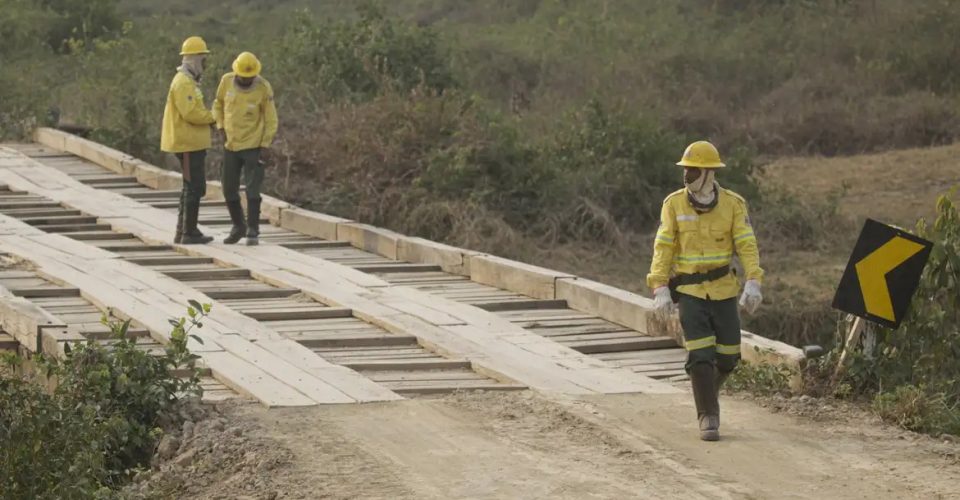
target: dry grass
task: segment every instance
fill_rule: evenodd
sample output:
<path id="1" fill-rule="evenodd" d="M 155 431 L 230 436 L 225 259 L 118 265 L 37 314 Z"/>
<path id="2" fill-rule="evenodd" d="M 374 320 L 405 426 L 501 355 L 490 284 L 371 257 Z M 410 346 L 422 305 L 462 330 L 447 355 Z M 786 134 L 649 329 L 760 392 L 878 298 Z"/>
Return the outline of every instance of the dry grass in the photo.
<path id="1" fill-rule="evenodd" d="M 911 229 L 920 217 L 934 216 L 937 198 L 960 183 L 960 145 L 901 150 L 877 154 L 831 158 L 785 158 L 766 166 L 760 180 L 766 186 L 782 186 L 806 199 L 820 199 L 843 190 L 838 200 L 841 213 L 861 221 L 868 217 Z"/>

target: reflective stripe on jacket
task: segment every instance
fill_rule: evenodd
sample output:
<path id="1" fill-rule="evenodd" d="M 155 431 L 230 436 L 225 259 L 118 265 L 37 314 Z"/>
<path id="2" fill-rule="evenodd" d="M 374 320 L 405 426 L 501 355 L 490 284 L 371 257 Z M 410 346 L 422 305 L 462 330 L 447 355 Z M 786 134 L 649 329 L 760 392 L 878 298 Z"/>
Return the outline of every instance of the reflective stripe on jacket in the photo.
<path id="1" fill-rule="evenodd" d="M 667 285 L 671 274 L 689 274 L 705 272 L 715 268 L 730 264 L 735 252 L 739 257 L 747 279 L 762 280 L 763 272 L 759 265 L 759 254 L 756 237 L 750 224 L 745 200 L 734 192 L 720 188 L 718 204 L 707 213 L 698 214 L 687 198 L 685 189 L 674 192 L 665 199 L 662 206 L 660 226 L 656 235 L 650 273 L 647 277 L 647 284 L 652 289 Z M 734 297 L 740 292 L 738 280 L 732 274 L 720 279 L 705 283 L 678 287 L 679 292 L 703 299 L 722 300 Z"/>
<path id="2" fill-rule="evenodd" d="M 235 82 L 235 73 L 227 73 L 221 80 L 218 88 L 213 111 L 219 128 L 225 129 L 227 137 L 226 150 L 239 151 L 262 147 L 270 147 L 278 128 L 278 120 L 272 87 L 266 79 L 258 76 L 249 89 L 240 89 Z"/>
<path id="3" fill-rule="evenodd" d="M 178 71 L 174 77 L 169 90 L 163 117 L 161 139 L 161 151 L 173 153 L 190 152 L 208 149 L 211 145 L 211 134 L 210 125 L 215 123 L 213 115 L 204 105 L 202 92 L 194 79 L 187 75 Z"/>

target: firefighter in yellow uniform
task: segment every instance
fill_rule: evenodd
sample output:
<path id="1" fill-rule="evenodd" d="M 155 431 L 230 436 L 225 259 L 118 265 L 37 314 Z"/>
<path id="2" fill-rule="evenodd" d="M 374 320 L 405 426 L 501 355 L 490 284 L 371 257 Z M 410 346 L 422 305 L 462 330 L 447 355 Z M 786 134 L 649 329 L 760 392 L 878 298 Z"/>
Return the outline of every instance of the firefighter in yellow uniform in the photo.
<path id="1" fill-rule="evenodd" d="M 208 243 L 213 239 L 201 233 L 197 227 L 200 202 L 206 191 L 205 165 L 206 151 L 211 145 L 211 127 L 215 122 L 214 115 L 204 106 L 204 98 L 199 85 L 206 57 L 210 53 L 204 40 L 194 35 L 183 42 L 181 51 L 182 65 L 178 67 L 169 89 L 163 117 L 161 140 L 161 150 L 176 156 L 182 171 L 183 184 L 179 206 L 175 242 L 186 244 Z"/>
<path id="2" fill-rule="evenodd" d="M 262 159 L 262 149 L 270 147 L 278 128 L 278 120 L 273 90 L 269 82 L 260 75 L 262 66 L 259 60 L 251 52 L 242 52 L 233 63 L 233 72 L 223 75 L 218 88 L 213 111 L 219 129 L 223 130 L 225 150 L 222 178 L 223 193 L 232 222 L 232 230 L 223 243 L 234 244 L 245 235 L 247 245 L 258 245 L 261 197 L 260 191 L 264 176 L 264 165 Z M 239 192 L 241 172 L 243 174 L 247 203 L 247 218 L 245 223 Z"/>
<path id="3" fill-rule="evenodd" d="M 740 321 L 736 296 L 740 290 L 738 279 L 731 270 L 732 258 L 737 254 L 744 269 L 746 282 L 739 304 L 752 314 L 762 301 L 761 286 L 763 271 L 760 267 L 757 241 L 749 219 L 745 200 L 734 192 L 721 188 L 714 178 L 717 169 L 725 167 L 716 148 L 709 142 L 699 141 L 689 145 L 678 165 L 684 166 L 684 188 L 669 195 L 663 202 L 660 223 L 655 240 L 653 257 L 647 283 L 654 292 L 655 313 L 662 319 L 667 319 L 677 304 L 688 357 L 685 368 L 690 377 L 699 421 L 701 439 L 711 441 L 719 440 L 719 411 L 718 392 L 722 383 L 736 367 L 740 357 Z"/>

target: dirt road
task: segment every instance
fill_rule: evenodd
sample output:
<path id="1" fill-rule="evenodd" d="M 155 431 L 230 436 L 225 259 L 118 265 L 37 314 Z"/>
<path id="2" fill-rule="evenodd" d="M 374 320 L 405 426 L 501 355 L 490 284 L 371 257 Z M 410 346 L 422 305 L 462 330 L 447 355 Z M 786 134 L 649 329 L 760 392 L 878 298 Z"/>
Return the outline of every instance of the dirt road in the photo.
<path id="1" fill-rule="evenodd" d="M 714 444 L 697 440 L 690 397 L 627 395 L 553 401 L 528 393 L 453 396 L 435 400 L 414 400 L 388 404 L 344 405 L 298 410 L 266 410 L 250 404 L 225 409 L 226 430 L 219 440 L 240 439 L 242 446 L 215 464 L 198 457 L 192 468 L 181 470 L 175 495 L 180 498 L 378 498 L 388 499 L 645 498 L 859 498 L 959 498 L 960 470 L 956 457 L 960 446 L 921 438 L 867 422 L 823 422 L 777 414 L 746 400 L 724 399 L 724 440 Z M 241 455 L 247 459 L 230 462 L 229 455 Z"/>

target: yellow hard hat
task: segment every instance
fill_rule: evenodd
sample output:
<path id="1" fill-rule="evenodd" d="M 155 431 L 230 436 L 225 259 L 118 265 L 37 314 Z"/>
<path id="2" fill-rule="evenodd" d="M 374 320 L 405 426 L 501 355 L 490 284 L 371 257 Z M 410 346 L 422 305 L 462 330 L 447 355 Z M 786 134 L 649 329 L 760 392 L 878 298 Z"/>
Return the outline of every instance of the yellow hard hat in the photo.
<path id="1" fill-rule="evenodd" d="M 722 162 L 718 151 L 714 145 L 706 141 L 698 141 L 689 145 L 677 165 L 686 167 L 707 168 L 720 168 L 726 166 Z"/>
<path id="2" fill-rule="evenodd" d="M 243 52 L 234 60 L 232 67 L 234 72 L 240 77 L 249 78 L 259 75 L 261 68 L 261 64 L 254 54 L 247 52 Z"/>
<path id="3" fill-rule="evenodd" d="M 189 55 L 210 54 L 205 41 L 200 36 L 191 36 L 183 42 L 180 56 Z"/>

